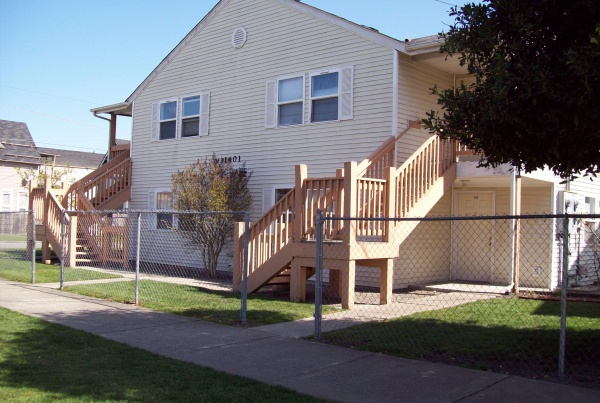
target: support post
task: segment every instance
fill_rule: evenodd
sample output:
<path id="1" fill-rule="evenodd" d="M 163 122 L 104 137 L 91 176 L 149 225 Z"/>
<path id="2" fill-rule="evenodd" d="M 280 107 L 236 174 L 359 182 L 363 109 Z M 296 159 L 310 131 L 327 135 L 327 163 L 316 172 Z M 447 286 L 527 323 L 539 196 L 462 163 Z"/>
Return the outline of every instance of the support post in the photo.
<path id="1" fill-rule="evenodd" d="M 385 172 L 385 176 L 387 189 L 386 200 L 386 215 L 384 241 L 387 242 L 391 242 L 394 238 L 395 221 L 391 220 L 395 218 L 396 204 L 396 198 L 397 194 L 396 183 L 396 171 L 395 167 L 388 167 Z"/>
<path id="2" fill-rule="evenodd" d="M 244 212 L 244 220 L 243 251 L 242 274 L 241 304 L 241 325 L 244 326 L 247 324 L 247 288 L 248 278 L 249 256 L 249 239 L 250 221 L 250 217 L 249 212 Z"/>
<path id="3" fill-rule="evenodd" d="M 44 205 L 43 209 L 44 215 L 43 219 L 44 231 L 44 239 L 42 242 L 42 261 L 46 264 L 50 264 L 51 262 L 50 246 L 47 238 L 46 231 L 48 231 L 48 222 L 50 203 L 51 177 L 47 176 L 44 183 Z"/>
<path id="4" fill-rule="evenodd" d="M 514 280 L 514 290 L 515 294 L 519 294 L 520 274 L 520 218 L 515 219 L 514 236 Z M 515 214 L 517 217 L 521 215 L 521 175 L 517 175 L 515 179 Z"/>
<path id="5" fill-rule="evenodd" d="M 347 260 L 347 267 L 342 270 L 341 275 L 341 285 L 340 289 L 341 297 L 342 309 L 352 309 L 354 305 L 355 274 L 355 268 L 356 262 L 353 260 Z"/>
<path id="6" fill-rule="evenodd" d="M 294 216 L 294 227 L 293 242 L 301 242 L 302 240 L 304 229 L 304 223 L 306 212 L 306 206 L 304 205 L 305 197 L 305 180 L 307 177 L 307 166 L 303 164 L 295 166 L 295 192 L 294 209 L 295 207 Z"/>
<path id="7" fill-rule="evenodd" d="M 65 244 L 66 222 L 66 211 L 62 209 L 61 214 L 61 240 L 60 263 L 60 289 L 63 289 L 64 285 L 64 281 L 65 259 Z"/>
<path id="8" fill-rule="evenodd" d="M 294 302 L 306 302 L 306 287 L 307 267 L 299 264 L 297 260 L 292 260 L 291 266 L 290 285 L 290 300 Z"/>
<path id="9" fill-rule="evenodd" d="M 112 149 L 116 142 L 116 135 L 117 119 L 117 115 L 113 113 L 112 113 L 110 118 L 109 135 L 108 156 L 108 158 L 109 162 L 112 158 Z"/>
<path id="10" fill-rule="evenodd" d="M 69 266 L 73 267 L 76 265 L 77 237 L 77 232 L 78 216 L 74 214 L 71 218 L 69 225 L 69 247 L 68 245 L 69 256 L 68 260 Z"/>
<path id="11" fill-rule="evenodd" d="M 564 372 L 566 344 L 566 318 L 568 277 L 569 259 L 569 219 L 568 214 L 565 214 L 563 220 L 563 236 L 562 265 L 561 288 L 561 305 L 560 328 L 559 353 L 558 373 L 560 377 L 564 377 Z"/>
<path id="12" fill-rule="evenodd" d="M 137 236 L 136 240 L 137 244 L 136 251 L 136 255 L 135 278 L 135 289 L 134 302 L 137 306 L 139 303 L 139 283 L 140 263 L 141 241 L 141 213 L 138 213 L 137 218 Z"/>
<path id="13" fill-rule="evenodd" d="M 234 292 L 239 292 L 241 287 L 242 279 L 243 247 L 242 242 L 242 237 L 244 234 L 245 222 L 236 222 L 234 226 L 234 249 L 233 254 L 234 258 L 233 263 L 233 277 L 232 288 Z"/>
<path id="14" fill-rule="evenodd" d="M 393 259 L 385 259 L 380 266 L 380 304 L 384 305 L 394 302 L 392 301 L 393 295 Z"/>
<path id="15" fill-rule="evenodd" d="M 316 340 L 320 340 L 321 332 L 322 310 L 322 288 L 323 256 L 323 217 L 321 209 L 317 209 L 316 226 L 316 256 L 315 301 L 315 323 L 314 336 Z"/>
<path id="16" fill-rule="evenodd" d="M 35 230 L 35 212 L 32 208 L 30 212 L 31 220 L 30 227 L 31 233 L 31 242 L 29 246 L 31 251 L 31 283 L 35 285 L 35 270 L 36 252 L 35 243 L 36 245 Z M 30 206 L 32 202 L 30 195 Z M 31 196 L 31 191 L 30 194 Z"/>

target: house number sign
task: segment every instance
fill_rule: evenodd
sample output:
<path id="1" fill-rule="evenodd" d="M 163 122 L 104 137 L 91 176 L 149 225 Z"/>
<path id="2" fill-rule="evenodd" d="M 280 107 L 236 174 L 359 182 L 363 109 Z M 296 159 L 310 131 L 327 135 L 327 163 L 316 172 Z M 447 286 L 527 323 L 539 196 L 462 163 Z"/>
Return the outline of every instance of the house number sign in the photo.
<path id="1" fill-rule="evenodd" d="M 230 163 L 241 162 L 241 156 L 237 155 L 238 156 L 229 156 L 219 157 L 215 158 L 215 161 L 221 163 Z"/>

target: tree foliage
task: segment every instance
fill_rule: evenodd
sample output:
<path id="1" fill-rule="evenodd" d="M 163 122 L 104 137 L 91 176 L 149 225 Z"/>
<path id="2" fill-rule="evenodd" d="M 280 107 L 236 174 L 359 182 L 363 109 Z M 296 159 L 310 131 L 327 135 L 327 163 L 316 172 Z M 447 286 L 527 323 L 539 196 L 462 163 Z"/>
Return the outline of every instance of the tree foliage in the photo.
<path id="1" fill-rule="evenodd" d="M 217 158 L 213 155 L 212 159 L 197 162 L 176 173 L 172 177 L 172 185 L 174 204 L 175 209 L 179 211 L 193 211 L 205 213 L 196 213 L 182 214 L 179 219 L 178 230 L 191 244 L 200 248 L 204 266 L 212 276 L 216 275 L 218 258 L 225 244 L 232 239 L 234 222 L 242 219 L 240 214 L 218 214 L 214 212 L 239 212 L 246 211 L 250 208 L 252 200 L 248 185 L 251 174 L 246 171 L 245 166 L 240 169 L 234 168 L 230 162 Z"/>
<path id="2" fill-rule="evenodd" d="M 73 171 L 73 169 L 68 162 L 63 168 L 56 167 L 51 157 L 49 157 L 44 160 L 44 164 L 39 166 L 38 169 L 28 168 L 15 168 L 22 180 L 23 186 L 31 180 L 37 180 L 37 187 L 43 187 L 46 178 L 50 178 L 52 188 L 60 188 L 60 183 L 64 182 L 70 185 L 75 181 L 75 178 L 69 178 L 69 176 Z"/>
<path id="3" fill-rule="evenodd" d="M 460 64 L 467 66 L 474 82 L 462 83 L 455 89 L 433 89 L 433 94 L 437 95 L 441 111 L 430 111 L 423 123 L 430 131 L 439 133 L 442 137 L 458 140 L 464 145 L 485 156 L 481 165 L 492 166 L 508 163 L 527 172 L 546 167 L 565 178 L 583 173 L 594 176 L 600 172 L 600 0 L 487 0 L 480 4 L 468 4 L 460 8 L 453 8 L 450 15 L 456 18 L 444 36 L 445 42 L 440 51 L 459 55 Z"/>

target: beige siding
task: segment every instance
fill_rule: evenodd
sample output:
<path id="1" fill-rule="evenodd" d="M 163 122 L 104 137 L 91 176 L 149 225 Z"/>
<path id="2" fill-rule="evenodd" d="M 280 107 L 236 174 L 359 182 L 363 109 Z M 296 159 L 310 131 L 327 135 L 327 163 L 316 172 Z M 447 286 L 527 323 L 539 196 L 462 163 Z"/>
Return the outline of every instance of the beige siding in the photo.
<path id="1" fill-rule="evenodd" d="M 432 95 L 430 89 L 437 85 L 440 89 L 452 87 L 453 79 L 452 75 L 431 67 L 423 63 L 413 61 L 408 56 L 400 55 L 398 65 L 398 103 L 397 107 L 398 123 L 398 133 L 402 132 L 407 126 L 409 121 L 427 118 L 425 112 L 434 109 L 438 109 L 436 96 Z M 421 129 L 416 130 L 412 129 L 401 137 L 397 144 L 397 156 L 399 165 L 413 154 L 431 134 L 427 130 Z"/>
<path id="2" fill-rule="evenodd" d="M 336 168 L 342 167 L 344 161 L 363 159 L 391 134 L 393 54 L 391 50 L 333 25 L 271 1 L 249 1 L 232 0 L 170 63 L 147 87 L 136 100 L 133 130 L 133 181 L 132 208 L 147 208 L 147 193 L 153 188 L 169 186 L 172 173 L 215 152 L 218 156 L 240 155 L 252 172 L 251 188 L 254 200 L 253 219 L 261 213 L 262 189 L 266 187 L 288 187 L 294 183 L 294 165 L 306 162 L 310 176 L 334 175 Z M 267 80 L 289 75 L 302 74 L 306 76 L 306 98 L 309 94 L 308 72 L 343 65 L 354 65 L 354 120 L 270 129 L 265 129 L 265 84 Z M 151 142 L 151 104 L 161 99 L 193 93 L 208 90 L 211 94 L 210 117 L 210 135 L 206 137 Z M 244 26 L 249 34 L 245 47 L 235 50 L 229 42 L 234 28 Z M 309 121 L 307 101 L 305 105 L 305 122 Z"/>
<path id="3" fill-rule="evenodd" d="M 18 211 L 19 208 L 18 203 L 18 197 L 19 191 L 29 192 L 27 187 L 22 187 L 22 179 L 19 175 L 16 169 L 26 170 L 33 166 L 27 164 L 8 162 L 0 162 L 0 191 L 10 193 L 10 204 L 6 206 L 2 205 L 1 207 L 4 208 L 8 207 L 8 210 L 13 211 Z M 37 170 L 37 165 L 32 168 Z M 28 209 L 27 205 L 24 209 Z"/>

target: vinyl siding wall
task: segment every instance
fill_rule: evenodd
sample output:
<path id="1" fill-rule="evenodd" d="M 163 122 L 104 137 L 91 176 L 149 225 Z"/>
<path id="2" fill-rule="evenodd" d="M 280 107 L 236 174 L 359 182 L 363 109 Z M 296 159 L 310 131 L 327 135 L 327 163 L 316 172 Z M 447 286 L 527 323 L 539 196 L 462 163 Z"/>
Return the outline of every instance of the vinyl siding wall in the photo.
<path id="1" fill-rule="evenodd" d="M 152 189 L 170 187 L 171 175 L 200 159 L 208 158 L 214 153 L 218 156 L 239 156 L 253 174 L 250 185 L 253 198 L 252 221 L 262 216 L 262 196 L 264 187 L 287 188 L 294 184 L 294 165 L 307 163 L 309 176 L 335 176 L 335 170 L 342 167 L 345 161 L 364 159 L 392 134 L 393 51 L 348 31 L 275 2 L 231 0 L 171 61 L 135 99 L 132 135 L 133 186 L 130 209 L 148 209 L 148 194 Z M 210 131 L 208 136 L 158 141 L 151 141 L 152 104 L 163 99 L 210 91 Z M 352 65 L 354 69 L 353 94 L 353 120 L 309 124 L 309 73 L 325 68 Z M 292 75 L 304 75 L 306 79 L 305 92 L 304 125 L 265 129 L 265 87 L 267 80 Z M 231 33 L 238 27 L 245 27 L 249 36 L 243 49 L 234 49 L 231 43 Z"/>

